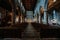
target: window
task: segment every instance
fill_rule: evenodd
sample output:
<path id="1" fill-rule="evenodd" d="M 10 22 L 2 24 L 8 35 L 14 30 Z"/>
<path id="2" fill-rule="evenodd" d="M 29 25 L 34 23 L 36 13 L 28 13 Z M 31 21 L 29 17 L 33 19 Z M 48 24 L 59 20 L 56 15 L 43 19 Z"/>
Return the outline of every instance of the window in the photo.
<path id="1" fill-rule="evenodd" d="M 53 2 L 56 2 L 56 0 L 53 0 Z"/>

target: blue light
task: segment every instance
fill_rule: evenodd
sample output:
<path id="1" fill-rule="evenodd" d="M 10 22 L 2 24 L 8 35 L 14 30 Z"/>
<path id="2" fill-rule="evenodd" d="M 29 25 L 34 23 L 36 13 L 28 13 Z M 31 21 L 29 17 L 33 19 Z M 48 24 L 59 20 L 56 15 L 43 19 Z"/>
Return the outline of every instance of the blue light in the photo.
<path id="1" fill-rule="evenodd" d="M 36 9 L 33 11 L 35 12 L 34 15 L 35 15 L 40 12 L 40 6 L 43 6 L 44 8 L 44 2 L 45 4 L 44 0 L 38 0 L 37 2 Z"/>
<path id="2" fill-rule="evenodd" d="M 33 11 L 28 11 L 26 12 L 27 18 L 32 19 L 33 19 Z"/>

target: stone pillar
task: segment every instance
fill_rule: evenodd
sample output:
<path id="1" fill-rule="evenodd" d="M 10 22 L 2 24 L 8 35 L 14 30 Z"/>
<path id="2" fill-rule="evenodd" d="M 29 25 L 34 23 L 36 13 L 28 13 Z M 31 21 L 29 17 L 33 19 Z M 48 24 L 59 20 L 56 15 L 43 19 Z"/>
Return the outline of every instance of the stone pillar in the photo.
<path id="1" fill-rule="evenodd" d="M 48 22 L 48 18 L 47 9 L 44 9 L 44 24 L 47 24 Z"/>
<path id="2" fill-rule="evenodd" d="M 12 17 L 12 25 L 15 24 L 15 20 L 16 12 L 16 7 L 15 0 L 10 0 L 10 2 L 12 9 L 13 16 Z"/>
<path id="3" fill-rule="evenodd" d="M 58 18 L 57 20 L 57 14 L 56 10 L 53 10 L 53 19 L 54 21 L 52 22 L 57 23 Z"/>
<path id="4" fill-rule="evenodd" d="M 39 13 L 39 23 L 43 24 L 42 23 L 41 11 Z"/>
<path id="5" fill-rule="evenodd" d="M 16 13 L 15 15 L 16 12 L 14 8 L 12 8 L 12 14 L 13 12 L 12 17 L 12 25 L 15 24 Z"/>
<path id="6" fill-rule="evenodd" d="M 21 18 L 20 20 L 21 12 L 18 12 L 19 16 L 19 24 L 20 22 Z"/>
<path id="7" fill-rule="evenodd" d="M 42 17 L 40 12 L 40 22 L 42 25 Z"/>
<path id="8" fill-rule="evenodd" d="M 60 12 L 56 11 L 57 15 L 57 23 L 60 24 L 60 18 L 59 20 L 60 16 Z"/>
<path id="9" fill-rule="evenodd" d="M 39 23 L 41 23 L 41 20 L 40 22 L 41 18 L 40 13 L 39 11 Z"/>
<path id="10" fill-rule="evenodd" d="M 36 15 L 37 21 L 38 23 L 38 16 L 39 18 L 38 14 Z"/>
<path id="11" fill-rule="evenodd" d="M 56 14 L 54 9 L 53 12 L 53 18 L 56 19 Z"/>
<path id="12" fill-rule="evenodd" d="M 22 13 L 20 17 L 21 21 L 20 20 L 21 24 L 23 22 Z"/>
<path id="13" fill-rule="evenodd" d="M 13 17 L 13 24 L 15 24 L 16 14 L 16 5 L 15 0 L 13 0 L 13 12 L 14 10 Z"/>
<path id="14" fill-rule="evenodd" d="M 12 23 L 11 25 L 15 24 L 13 22 L 14 21 L 13 18 L 14 12 L 12 8 Z"/>
<path id="15" fill-rule="evenodd" d="M 26 12 L 25 10 L 24 19 L 24 23 L 25 21 L 26 16 Z"/>

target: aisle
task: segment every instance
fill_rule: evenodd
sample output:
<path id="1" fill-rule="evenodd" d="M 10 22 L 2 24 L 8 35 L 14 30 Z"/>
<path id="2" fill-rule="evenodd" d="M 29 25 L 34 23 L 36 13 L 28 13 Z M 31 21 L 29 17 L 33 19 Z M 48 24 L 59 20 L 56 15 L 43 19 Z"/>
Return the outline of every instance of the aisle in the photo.
<path id="1" fill-rule="evenodd" d="M 41 33 L 37 32 L 36 28 L 35 30 L 34 28 L 31 24 L 30 22 L 27 27 L 22 34 L 22 39 L 25 40 L 40 40 L 40 34 Z"/>

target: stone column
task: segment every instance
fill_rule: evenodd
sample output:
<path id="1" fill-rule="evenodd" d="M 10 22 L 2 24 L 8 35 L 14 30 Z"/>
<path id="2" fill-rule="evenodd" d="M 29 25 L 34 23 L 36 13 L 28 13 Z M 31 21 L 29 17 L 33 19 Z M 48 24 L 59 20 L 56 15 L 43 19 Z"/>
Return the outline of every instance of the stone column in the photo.
<path id="1" fill-rule="evenodd" d="M 39 13 L 39 23 L 42 24 L 42 22 L 41 11 Z"/>
<path id="2" fill-rule="evenodd" d="M 37 13 L 36 17 L 37 19 L 37 24 L 38 22 L 38 17 L 39 17 Z"/>
<path id="3" fill-rule="evenodd" d="M 57 13 L 56 10 L 53 10 L 53 19 L 54 21 L 53 22 L 57 24 L 57 19 L 58 21 L 57 17 Z"/>
<path id="4" fill-rule="evenodd" d="M 16 11 L 16 7 L 15 0 L 10 0 L 10 2 L 12 9 L 12 14 L 13 12 L 12 19 L 12 25 L 15 24 L 15 19 Z"/>
<path id="5" fill-rule="evenodd" d="M 19 24 L 20 22 L 21 18 L 20 20 L 21 12 L 18 12 L 19 16 Z"/>
<path id="6" fill-rule="evenodd" d="M 12 11 L 12 15 L 11 20 L 12 18 L 12 24 L 10 25 L 13 25 L 13 20 L 14 22 L 13 18 L 13 14 L 14 16 L 13 8 Z"/>
<path id="7" fill-rule="evenodd" d="M 20 17 L 21 21 L 20 20 L 21 24 L 23 22 L 22 13 Z"/>
<path id="8" fill-rule="evenodd" d="M 13 12 L 14 10 L 13 17 L 13 24 L 15 24 L 16 14 L 16 5 L 15 0 L 13 0 Z"/>
<path id="9" fill-rule="evenodd" d="M 39 24 L 40 22 L 40 17 L 41 19 L 40 13 L 39 11 Z"/>
<path id="10" fill-rule="evenodd" d="M 54 9 L 53 11 L 53 16 L 54 20 L 56 18 L 56 14 Z"/>
<path id="11" fill-rule="evenodd" d="M 48 18 L 47 9 L 44 9 L 44 24 L 47 24 L 48 22 Z"/>

